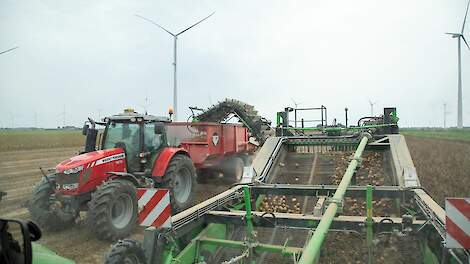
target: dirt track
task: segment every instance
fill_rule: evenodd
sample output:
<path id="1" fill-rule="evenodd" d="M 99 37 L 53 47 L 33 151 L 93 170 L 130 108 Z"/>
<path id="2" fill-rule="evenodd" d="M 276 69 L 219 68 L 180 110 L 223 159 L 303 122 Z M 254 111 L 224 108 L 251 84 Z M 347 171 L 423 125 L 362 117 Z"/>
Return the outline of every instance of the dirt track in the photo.
<path id="1" fill-rule="evenodd" d="M 53 167 L 59 162 L 69 157 L 74 155 L 78 152 L 78 148 L 58 148 L 54 149 L 47 149 L 23 151 L 18 151 L 0 152 L 0 190 L 7 192 L 8 194 L 0 204 L 0 216 L 4 218 L 29 219 L 29 214 L 27 210 L 23 205 L 29 197 L 33 187 L 41 178 L 41 174 L 38 168 L 41 166 L 45 168 Z M 74 260 L 78 263 L 103 263 L 103 255 L 110 247 L 111 243 L 97 240 L 88 230 L 83 220 L 73 227 L 67 230 L 59 232 L 45 232 L 39 242 L 63 256 Z M 206 184 L 200 185 L 196 188 L 195 202 L 199 202 L 205 199 L 224 190 L 225 186 L 217 185 Z M 131 238 L 143 240 L 143 228 L 136 228 Z"/>

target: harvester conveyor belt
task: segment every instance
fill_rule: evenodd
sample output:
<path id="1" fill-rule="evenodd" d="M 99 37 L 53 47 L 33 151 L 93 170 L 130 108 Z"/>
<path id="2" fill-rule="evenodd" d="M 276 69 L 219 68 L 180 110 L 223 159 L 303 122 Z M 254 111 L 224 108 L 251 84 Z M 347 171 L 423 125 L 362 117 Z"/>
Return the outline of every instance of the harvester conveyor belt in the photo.
<path id="1" fill-rule="evenodd" d="M 291 144 L 296 144 L 296 142 L 305 144 L 305 142 L 316 142 L 320 144 L 344 143 L 346 141 L 352 144 L 359 144 L 360 138 L 354 135 L 331 137 L 320 135 L 316 135 L 314 136 L 307 136 L 283 137 L 273 137 L 269 138 L 265 141 L 264 146 L 261 150 L 257 155 L 253 162 L 253 168 L 255 171 L 258 180 L 261 181 L 266 182 L 266 178 L 272 166 L 274 161 L 277 157 L 280 151 L 283 144 L 287 142 Z"/>
<path id="2" fill-rule="evenodd" d="M 186 225 L 197 222 L 197 220 L 204 216 L 208 212 L 217 209 L 226 204 L 230 201 L 243 197 L 242 189 L 242 185 L 238 185 L 215 196 L 186 210 L 171 217 L 173 227 L 172 228 L 175 232 Z"/>
<path id="3" fill-rule="evenodd" d="M 251 211 L 254 218 L 254 226 L 267 227 L 305 228 L 312 228 L 317 226 L 322 217 L 320 216 L 296 214 L 284 213 L 274 213 L 266 214 L 265 212 L 257 211 Z M 244 219 L 246 212 L 244 211 L 233 210 L 231 211 L 211 211 L 206 214 L 206 221 L 217 223 L 228 223 L 242 226 L 246 224 L 246 220 Z M 366 218 L 366 216 L 336 216 L 330 230 L 354 230 L 360 233 L 363 231 Z M 391 232 L 394 230 L 401 230 L 403 218 L 398 217 L 373 217 L 374 227 L 377 231 L 380 227 L 381 232 Z M 414 220 L 412 226 L 414 231 L 418 230 L 427 221 L 423 220 Z M 382 223 L 384 219 L 389 220 L 385 223 Z"/>

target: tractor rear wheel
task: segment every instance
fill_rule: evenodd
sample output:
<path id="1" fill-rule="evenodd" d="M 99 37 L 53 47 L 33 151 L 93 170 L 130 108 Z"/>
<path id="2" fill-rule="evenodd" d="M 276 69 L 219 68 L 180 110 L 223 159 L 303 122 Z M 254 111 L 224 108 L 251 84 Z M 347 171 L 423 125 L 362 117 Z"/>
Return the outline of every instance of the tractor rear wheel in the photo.
<path id="1" fill-rule="evenodd" d="M 180 155 L 176 154 L 171 160 L 168 166 L 165 174 L 163 180 L 162 188 L 170 189 L 170 198 L 173 212 L 176 213 L 188 208 L 191 204 L 193 194 L 193 190 L 196 184 L 196 170 L 190 158 L 184 155 Z"/>
<path id="2" fill-rule="evenodd" d="M 53 231 L 57 231 L 62 230 L 68 227 L 73 223 L 74 219 L 73 217 L 63 218 L 59 216 L 58 212 L 52 209 L 52 205 L 51 196 L 54 192 L 52 187 L 44 176 L 41 181 L 34 187 L 31 200 L 28 203 L 27 207 L 32 219 L 42 228 L 46 230 Z M 54 177 L 49 176 L 49 180 L 52 182 L 54 181 Z"/>
<path id="3" fill-rule="evenodd" d="M 89 203 L 88 222 L 91 229 L 99 239 L 111 241 L 125 237 L 130 234 L 136 224 L 138 213 L 136 190 L 135 186 L 129 181 L 121 179 L 116 179 L 105 182 L 97 188 L 95 192 L 92 194 L 92 198 Z"/>
<path id="4" fill-rule="evenodd" d="M 223 179 L 224 182 L 229 184 L 238 183 L 241 181 L 243 174 L 244 166 L 244 162 L 242 158 L 234 156 L 234 157 L 228 159 L 224 162 L 223 171 L 224 175 L 222 179 Z"/>
<path id="5" fill-rule="evenodd" d="M 105 264 L 145 264 L 147 263 L 143 248 L 142 247 L 140 242 L 133 240 L 129 239 L 125 239 L 119 241 L 113 245 L 111 251 L 105 255 Z"/>

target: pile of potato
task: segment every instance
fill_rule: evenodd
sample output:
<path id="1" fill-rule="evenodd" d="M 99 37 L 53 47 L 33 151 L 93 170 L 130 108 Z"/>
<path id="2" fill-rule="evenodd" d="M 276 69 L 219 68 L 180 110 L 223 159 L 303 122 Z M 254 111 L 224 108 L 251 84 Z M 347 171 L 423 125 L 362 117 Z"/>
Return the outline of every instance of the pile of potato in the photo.
<path id="1" fill-rule="evenodd" d="M 259 211 L 271 213 L 291 213 L 300 214 L 301 210 L 299 199 L 295 197 L 287 197 L 283 195 L 277 196 L 279 195 L 269 195 L 264 197 L 264 198 L 260 205 Z"/>

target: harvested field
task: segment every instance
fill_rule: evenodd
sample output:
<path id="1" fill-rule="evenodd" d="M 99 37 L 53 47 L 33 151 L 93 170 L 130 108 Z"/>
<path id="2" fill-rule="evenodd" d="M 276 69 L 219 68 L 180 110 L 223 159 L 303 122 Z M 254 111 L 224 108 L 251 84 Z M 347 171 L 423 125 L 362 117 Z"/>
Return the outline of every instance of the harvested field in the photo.
<path id="1" fill-rule="evenodd" d="M 406 136 L 407 143 L 416 168 L 419 179 L 421 184 L 440 205 L 444 206 L 445 197 L 468 197 L 470 193 L 470 142 L 428 138 L 410 136 Z"/>
<path id="2" fill-rule="evenodd" d="M 80 130 L 0 130 L 0 151 L 26 150 L 43 149 L 63 148 L 72 147 L 79 147 L 83 145 L 85 139 Z"/>
<path id="3" fill-rule="evenodd" d="M 459 128 L 445 128 L 447 129 L 441 128 L 401 128 L 400 133 L 406 136 L 412 136 L 429 138 L 438 139 L 445 139 L 449 140 L 456 141 L 470 142 L 470 128 L 457 129 Z"/>

